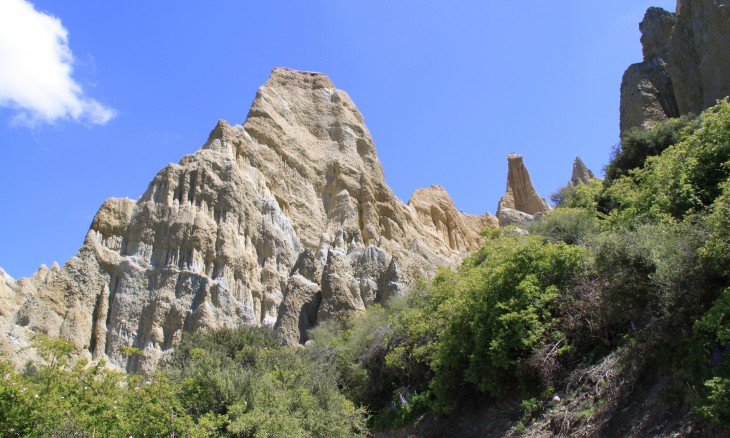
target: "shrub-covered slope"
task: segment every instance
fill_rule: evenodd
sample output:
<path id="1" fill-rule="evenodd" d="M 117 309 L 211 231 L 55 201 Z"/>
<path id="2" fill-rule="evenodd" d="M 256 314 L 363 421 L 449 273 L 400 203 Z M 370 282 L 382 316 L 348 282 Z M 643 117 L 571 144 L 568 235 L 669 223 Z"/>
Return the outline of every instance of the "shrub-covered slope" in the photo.
<path id="1" fill-rule="evenodd" d="M 646 133 L 628 132 L 609 165 L 611 178 L 566 187 L 557 197 L 561 205 L 526 230 L 510 227 L 485 232 L 485 243 L 455 270 L 442 269 L 432 281 L 417 283 L 406 297 L 398 297 L 344 320 L 328 320 L 310 331 L 305 348 L 284 347 L 267 329 L 244 328 L 186 335 L 170 360 L 153 376 L 126 375 L 81 361 L 71 366 L 72 347 L 63 341 L 40 337 L 35 341 L 48 362 L 18 372 L 3 364 L 0 386 L 0 434 L 11 436 L 81 435 L 284 436 L 358 436 L 374 431 L 384 435 L 459 436 L 507 435 L 550 436 L 726 436 L 730 431 L 730 103 L 726 99 L 693 120 L 664 122 Z M 144 354 L 128 348 L 124 355 Z"/>

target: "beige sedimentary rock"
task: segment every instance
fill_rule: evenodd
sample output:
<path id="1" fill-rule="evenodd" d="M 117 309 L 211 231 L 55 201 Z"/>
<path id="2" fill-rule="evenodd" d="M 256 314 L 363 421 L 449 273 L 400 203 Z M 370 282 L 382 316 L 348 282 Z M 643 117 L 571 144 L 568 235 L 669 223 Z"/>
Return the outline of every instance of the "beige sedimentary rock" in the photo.
<path id="1" fill-rule="evenodd" d="M 431 187 L 418 189 L 414 192 L 408 202 L 408 206 L 414 210 L 420 222 L 439 239 L 447 243 L 452 250 L 459 251 L 472 251 L 478 249 L 481 239 L 480 233 L 485 227 L 494 228 L 498 225 L 495 217 L 488 213 L 482 216 L 470 215 L 458 211 L 444 188 L 440 186 L 432 185 Z"/>
<path id="2" fill-rule="evenodd" d="M 572 173 L 570 181 L 568 185 L 573 186 L 580 184 L 587 184 L 595 178 L 593 172 L 585 166 L 580 157 L 576 157 L 573 164 Z"/>
<path id="3" fill-rule="evenodd" d="M 306 332 L 318 319 L 343 316 L 404 292 L 412 279 L 431 275 L 439 265 L 457 263 L 465 251 L 477 247 L 476 219 L 454 214 L 448 197 L 435 199 L 435 210 L 444 212 L 443 226 L 432 221 L 425 225 L 415 210 L 403 204 L 386 185 L 373 143 L 362 117 L 350 98 L 322 74 L 276 69 L 258 92 L 243 126 L 220 121 L 201 150 L 161 169 L 139 200 L 109 199 L 99 210 L 79 252 L 62 267 L 43 268 L 30 279 L 0 278 L 0 322 L 4 348 L 12 350 L 11 335 L 22 345 L 34 330 L 72 339 L 92 357 L 106 357 L 113 363 L 131 371 L 150 371 L 158 361 L 169 353 L 184 331 L 247 324 L 275 326 L 280 335 L 290 343 L 305 341 Z M 144 349 L 144 357 L 125 357 L 119 352 L 122 345 Z"/>
<path id="4" fill-rule="evenodd" d="M 547 212 L 550 208 L 546 200 L 539 196 L 533 186 L 528 172 L 523 162 L 523 156 L 516 154 L 510 154 L 508 157 L 508 172 L 506 193 L 502 197 L 498 203 L 497 214 L 500 226 L 504 226 L 516 223 L 522 224 L 526 221 L 530 221 L 535 214 Z"/>

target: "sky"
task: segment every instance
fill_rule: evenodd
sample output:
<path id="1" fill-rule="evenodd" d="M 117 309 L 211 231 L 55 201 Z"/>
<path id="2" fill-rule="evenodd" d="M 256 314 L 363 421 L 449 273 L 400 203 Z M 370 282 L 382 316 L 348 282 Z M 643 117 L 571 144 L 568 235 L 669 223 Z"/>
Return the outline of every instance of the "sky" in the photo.
<path id="1" fill-rule="evenodd" d="M 574 157 L 578 156 L 599 175 L 619 137 L 619 90 L 622 73 L 630 64 L 641 61 L 638 24 L 649 5 L 674 11 L 676 0 L 583 0 L 502 2 L 478 0 L 430 1 L 381 0 L 239 1 L 52 1 L 0 0 L 0 267 L 15 278 L 31 275 L 42 264 L 63 263 L 78 251 L 96 211 L 107 197 L 139 198 L 159 169 L 200 148 L 220 118 L 241 125 L 256 92 L 274 67 L 323 72 L 349 94 L 362 113 L 373 138 L 389 185 L 404 203 L 415 189 L 435 184 L 445 187 L 459 209 L 472 214 L 494 213 L 506 186 L 507 155 L 512 152 L 522 154 L 538 192 L 546 198 L 569 181 Z"/>

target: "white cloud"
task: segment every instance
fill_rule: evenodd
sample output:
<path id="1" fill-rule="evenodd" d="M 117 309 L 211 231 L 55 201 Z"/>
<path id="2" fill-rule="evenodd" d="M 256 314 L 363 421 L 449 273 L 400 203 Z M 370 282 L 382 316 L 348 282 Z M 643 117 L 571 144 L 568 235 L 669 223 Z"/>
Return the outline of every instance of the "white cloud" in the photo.
<path id="1" fill-rule="evenodd" d="M 51 122 L 61 119 L 68 119 L 95 124 L 104 124 L 116 115 L 114 110 L 85 95 L 81 86 L 71 77 L 74 59 L 68 44 L 68 32 L 58 18 L 36 10 L 32 4 L 24 0 L 0 0 L 0 107 L 7 107 L 17 111 L 14 122 L 33 125 L 39 122 Z"/>

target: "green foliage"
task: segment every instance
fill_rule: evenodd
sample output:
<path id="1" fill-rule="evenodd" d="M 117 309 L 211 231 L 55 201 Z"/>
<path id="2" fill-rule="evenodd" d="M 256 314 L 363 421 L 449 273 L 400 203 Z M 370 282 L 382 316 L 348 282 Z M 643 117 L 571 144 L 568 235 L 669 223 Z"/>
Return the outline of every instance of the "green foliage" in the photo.
<path id="1" fill-rule="evenodd" d="M 270 329 L 246 327 L 234 330 L 221 330 L 185 336 L 168 370 L 149 376 L 129 375 L 107 369 L 103 361 L 92 365 L 81 359 L 71 366 L 68 359 L 74 352 L 72 344 L 65 340 L 49 339 L 41 334 L 35 337 L 35 346 L 49 363 L 34 367 L 30 375 L 14 372 L 9 364 L 0 362 L 0 436 L 45 436 L 189 436 L 193 437 L 218 436 L 360 436 L 366 434 L 366 414 L 339 392 L 335 372 L 302 350 L 280 346 Z"/>
<path id="2" fill-rule="evenodd" d="M 730 180 L 726 180 L 721 186 L 722 191 L 720 195 L 709 209 L 709 214 L 707 219 L 708 235 L 704 247 L 700 250 L 700 254 L 705 262 L 719 274 L 726 278 L 730 278 Z"/>
<path id="3" fill-rule="evenodd" d="M 628 176 L 624 176 L 612 182 L 603 195 L 614 208 L 609 218 L 615 225 L 626 226 L 638 221 L 657 221 L 669 219 L 682 219 L 688 214 L 701 212 L 711 205 L 722 192 L 722 188 L 730 173 L 730 103 L 726 100 L 702 113 L 699 119 L 699 127 L 693 131 L 682 131 L 677 143 L 667 148 L 661 155 L 647 158 L 645 167 L 631 171 Z"/>
<path id="4" fill-rule="evenodd" d="M 610 162 L 605 169 L 606 180 L 609 184 L 623 176 L 627 176 L 632 169 L 641 168 L 648 157 L 659 155 L 670 146 L 678 143 L 683 136 L 697 128 L 697 123 L 694 116 L 684 116 L 679 118 L 671 119 L 656 125 L 650 130 L 646 131 L 640 128 L 633 128 L 623 135 L 621 142 L 613 151 Z"/>
<path id="5" fill-rule="evenodd" d="M 596 247 L 595 267 L 605 287 L 604 310 L 611 320 L 623 325 L 642 326 L 657 317 L 676 319 L 679 312 L 690 313 L 697 311 L 704 294 L 707 278 L 696 253 L 704 242 L 704 232 L 689 224 L 668 223 L 640 225 L 636 228 L 604 235 Z"/>
<path id="6" fill-rule="evenodd" d="M 558 207 L 565 208 L 575 208 L 584 209 L 590 211 L 596 211 L 598 206 L 603 189 L 603 182 L 596 178 L 591 180 L 588 184 L 584 184 L 570 185 L 563 188 L 551 195 L 551 199 Z"/>
<path id="7" fill-rule="evenodd" d="M 569 244 L 585 246 L 598 234 L 601 225 L 595 214 L 589 210 L 578 208 L 560 208 L 548 213 L 530 226 L 529 229 L 531 233 L 538 234 L 545 237 L 553 242 L 563 242 Z"/>
<path id="8" fill-rule="evenodd" d="M 0 436 L 84 436 L 93 435 L 114 437 L 141 436 L 157 436 L 175 434 L 191 436 L 209 436 L 215 428 L 215 418 L 207 418 L 197 422 L 187 413 L 177 398 L 180 386 L 160 375 L 150 376 L 149 380 L 106 369 L 104 361 L 91 364 L 84 360 L 78 360 L 72 367 L 67 359 L 75 352 L 71 342 L 60 339 L 51 339 L 41 334 L 33 336 L 33 345 L 48 363 L 35 366 L 30 374 L 17 373 L 8 363 L 0 363 Z"/>
<path id="9" fill-rule="evenodd" d="M 366 312 L 352 316 L 349 320 L 341 322 L 332 320 L 323 323 L 309 331 L 309 337 L 314 343 L 313 352 L 316 356 L 332 364 L 336 369 L 346 395 L 355 402 L 378 410 L 389 395 L 386 387 L 391 389 L 393 383 L 391 377 L 384 369 L 384 360 L 387 338 L 391 331 L 389 320 L 392 310 L 376 305 Z"/>
<path id="10" fill-rule="evenodd" d="M 121 355 L 125 357 L 138 356 L 142 356 L 144 355 L 144 351 L 138 348 L 124 345 L 120 347 L 120 351 Z"/>
<path id="11" fill-rule="evenodd" d="M 568 287 L 584 261 L 585 251 L 578 247 L 560 243 L 546 243 L 542 238 L 526 236 L 509 236 L 491 240 L 466 260 L 458 272 L 443 270 L 438 273 L 427 293 L 428 298 L 405 317 L 408 342 L 401 342 L 387 357 L 392 362 L 404 362 L 413 358 L 418 361 L 427 361 L 434 374 L 431 386 L 438 409 L 448 410 L 452 407 L 464 383 L 470 384 L 479 391 L 498 396 L 514 386 L 520 378 L 524 362 L 534 350 L 552 337 L 550 330 L 557 322 L 557 296 Z"/>
<path id="12" fill-rule="evenodd" d="M 374 428 L 377 430 L 385 430 L 400 427 L 414 422 L 421 416 L 429 411 L 431 403 L 431 396 L 429 391 L 409 394 L 410 400 L 402 399 L 403 391 L 396 391 L 390 407 L 383 409 L 374 420 Z"/>
<path id="13" fill-rule="evenodd" d="M 248 398 L 231 406 L 231 423 L 228 428 L 229 432 L 246 436 L 289 437 L 327 436 L 360 436 L 366 434 L 366 418 L 362 409 L 356 409 L 353 404 L 339 393 L 334 373 L 300 352 L 289 348 L 281 348 L 274 350 L 263 350 L 253 370 L 255 380 L 252 378 Z"/>
<path id="14" fill-rule="evenodd" d="M 263 327 L 242 327 L 234 329 L 222 329 L 205 333 L 186 334 L 174 353 L 171 368 L 183 383 L 179 399 L 197 416 L 212 415 L 223 416 L 228 420 L 223 429 L 230 434 L 248 436 L 358 436 L 365 433 L 366 417 L 363 410 L 357 408 L 339 392 L 337 375 L 332 367 L 303 351 L 281 346 L 270 329 Z"/>
<path id="15" fill-rule="evenodd" d="M 709 309 L 695 322 L 694 327 L 697 332 L 703 333 L 709 337 L 709 341 L 708 348 L 714 345 L 730 346 L 730 289 L 725 289 Z"/>
<path id="16" fill-rule="evenodd" d="M 694 412 L 707 421 L 721 425 L 726 425 L 730 424 L 730 378 L 726 378 L 714 377 L 705 382 L 705 386 L 709 393 L 704 401 L 694 408 Z"/>

